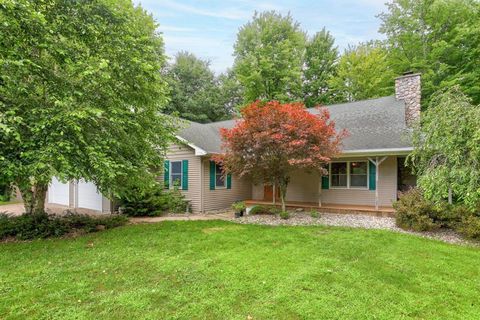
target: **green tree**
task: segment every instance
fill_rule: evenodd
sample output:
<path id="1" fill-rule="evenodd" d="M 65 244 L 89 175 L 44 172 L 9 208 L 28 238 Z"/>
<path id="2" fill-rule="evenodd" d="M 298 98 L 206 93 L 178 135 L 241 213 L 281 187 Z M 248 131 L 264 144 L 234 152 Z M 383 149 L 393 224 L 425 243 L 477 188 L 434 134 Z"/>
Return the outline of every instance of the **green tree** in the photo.
<path id="1" fill-rule="evenodd" d="M 449 198 L 450 202 L 453 198 L 473 209 L 477 208 L 480 203 L 480 118 L 480 106 L 472 104 L 471 99 L 461 92 L 460 87 L 456 86 L 447 90 L 439 92 L 433 96 L 427 110 L 422 113 L 421 125 L 416 128 L 413 136 L 414 150 L 410 155 L 408 159 L 418 176 L 418 182 L 426 197 L 433 200 L 439 200 Z"/>
<path id="2" fill-rule="evenodd" d="M 25 0 L 2 0 L 0 4 L 0 33 L 2 37 L 0 44 L 0 175 L 18 186 L 24 199 L 26 213 L 43 212 L 47 187 L 53 176 L 66 180 L 83 178 L 96 184 L 104 194 L 118 195 L 133 185 L 143 186 L 153 184 L 157 168 L 173 132 L 173 121 L 161 115 L 161 105 L 166 102 L 167 86 L 160 73 L 164 62 L 163 40 L 156 31 L 158 24 L 140 7 L 135 7 L 127 0 L 72 1 L 66 0 L 29 1 Z"/>
<path id="3" fill-rule="evenodd" d="M 304 82 L 303 87 L 304 99 L 306 107 L 313 107 L 322 104 L 327 104 L 331 102 L 331 92 L 329 87 L 328 80 L 335 74 L 336 68 L 336 64 L 338 57 L 338 50 L 336 46 L 334 46 L 334 38 L 324 27 L 320 32 L 316 33 L 308 42 L 306 47 L 305 56 Z"/>
<path id="4" fill-rule="evenodd" d="M 259 99 L 265 100 L 292 101 L 302 99 L 302 68 L 306 38 L 298 23 L 294 21 L 290 15 L 284 16 L 273 11 L 255 13 L 252 20 L 240 28 L 234 48 L 235 63 L 234 70 L 240 82 L 245 88 L 244 102 L 247 103 Z"/>
<path id="5" fill-rule="evenodd" d="M 224 73 L 220 74 L 217 79 L 217 84 L 220 92 L 219 97 L 219 104 L 223 106 L 227 114 L 227 118 L 231 118 L 235 115 L 238 115 L 240 109 L 243 105 L 244 89 L 243 87 L 236 77 L 233 71 L 229 69 Z"/>
<path id="6" fill-rule="evenodd" d="M 387 42 L 389 50 L 389 60 L 397 75 L 407 71 L 413 71 L 422 73 L 422 95 L 427 105 L 430 96 L 437 90 L 448 88 L 454 85 L 459 85 L 465 93 L 471 97 L 474 103 L 480 103 L 480 70 L 478 66 L 480 59 L 480 2 L 473 0 L 452 0 L 448 1 L 422 0 L 394 0 L 387 4 L 387 11 L 379 15 L 382 22 L 380 31 L 387 36 Z"/>
<path id="7" fill-rule="evenodd" d="M 361 100 L 389 95 L 393 93 L 393 84 L 395 74 L 390 67 L 387 60 L 387 53 L 380 43 L 376 42 L 371 42 L 348 47 L 340 58 L 338 63 L 336 75 L 328 81 L 330 88 L 334 95 L 335 100 L 340 102 Z"/>
<path id="8" fill-rule="evenodd" d="M 179 52 L 175 57 L 175 62 L 171 65 L 167 67 L 166 75 L 171 88 L 171 99 L 165 110 L 166 113 L 176 113 L 182 118 L 202 123 L 226 119 L 230 117 L 229 110 L 221 101 L 221 94 L 218 81 L 213 72 L 209 66 L 209 62 L 196 57 L 194 54 L 186 52 Z"/>

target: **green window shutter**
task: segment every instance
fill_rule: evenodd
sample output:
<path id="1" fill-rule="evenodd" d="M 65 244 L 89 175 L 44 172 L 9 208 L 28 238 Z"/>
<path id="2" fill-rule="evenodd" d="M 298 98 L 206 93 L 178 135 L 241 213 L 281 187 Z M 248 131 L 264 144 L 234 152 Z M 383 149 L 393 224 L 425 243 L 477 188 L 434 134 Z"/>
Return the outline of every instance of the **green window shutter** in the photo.
<path id="1" fill-rule="evenodd" d="M 232 179 L 232 178 L 231 174 L 227 174 L 227 175 L 226 179 L 227 189 L 231 189 Z"/>
<path id="2" fill-rule="evenodd" d="M 210 190 L 215 190 L 215 163 L 214 161 L 210 161 Z"/>
<path id="3" fill-rule="evenodd" d="M 329 189 L 329 176 L 322 176 L 321 179 L 322 179 L 321 181 L 321 185 L 322 189 Z"/>
<path id="4" fill-rule="evenodd" d="M 188 190 L 188 160 L 182 160 L 182 190 Z"/>
<path id="5" fill-rule="evenodd" d="M 169 188 L 169 184 L 170 170 L 170 162 L 169 160 L 165 160 L 164 163 L 164 186 L 167 190 Z"/>
<path id="6" fill-rule="evenodd" d="M 369 190 L 376 190 L 376 167 L 370 160 L 369 163 Z"/>

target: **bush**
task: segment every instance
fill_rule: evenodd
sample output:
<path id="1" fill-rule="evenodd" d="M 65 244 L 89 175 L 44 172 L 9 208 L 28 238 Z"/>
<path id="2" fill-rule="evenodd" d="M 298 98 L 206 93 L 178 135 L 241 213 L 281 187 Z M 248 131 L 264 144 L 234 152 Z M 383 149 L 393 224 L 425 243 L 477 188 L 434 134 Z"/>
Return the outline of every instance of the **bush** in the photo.
<path id="1" fill-rule="evenodd" d="M 255 205 L 250 209 L 249 214 L 254 215 L 274 215 L 280 213 L 281 211 L 280 209 L 274 206 L 269 206 Z"/>
<path id="2" fill-rule="evenodd" d="M 0 239 L 14 237 L 19 240 L 27 240 L 40 238 L 57 237 L 67 234 L 74 231 L 93 232 L 104 229 L 108 229 L 123 225 L 128 221 L 128 218 L 122 215 L 93 216 L 70 213 L 63 216 L 50 215 L 43 213 L 41 214 L 25 215 L 17 216 L 11 216 L 4 214 L 0 214 Z"/>
<path id="3" fill-rule="evenodd" d="M 411 229 L 417 231 L 427 231 L 439 228 L 441 224 L 435 221 L 437 214 L 437 210 L 432 202 L 424 198 L 422 193 L 419 189 L 415 188 L 402 194 L 399 200 L 393 204 L 393 205 L 396 210 L 396 223 L 400 228 L 407 229 Z"/>
<path id="4" fill-rule="evenodd" d="M 129 216 L 158 216 L 170 212 L 178 213 L 186 211 L 187 202 L 185 201 L 183 196 L 180 191 L 176 188 L 172 190 L 163 190 L 161 187 L 157 186 L 150 190 L 143 192 L 136 190 L 129 195 L 125 196 L 120 202 L 120 208 L 123 213 Z"/>
<path id="5" fill-rule="evenodd" d="M 236 201 L 238 202 L 234 202 L 231 207 L 236 212 L 241 212 L 245 210 L 246 209 L 246 205 L 245 202 L 241 201 Z"/>
<path id="6" fill-rule="evenodd" d="M 320 217 L 320 213 L 316 210 L 311 210 L 310 212 L 310 216 L 313 218 L 318 218 Z"/>
<path id="7" fill-rule="evenodd" d="M 480 240 L 480 217 L 474 214 L 469 214 L 462 217 L 460 222 L 456 226 L 455 230 L 466 237 L 471 239 Z"/>
<path id="8" fill-rule="evenodd" d="M 290 215 L 288 211 L 281 211 L 279 215 L 280 215 L 280 218 L 285 220 L 290 218 Z"/>

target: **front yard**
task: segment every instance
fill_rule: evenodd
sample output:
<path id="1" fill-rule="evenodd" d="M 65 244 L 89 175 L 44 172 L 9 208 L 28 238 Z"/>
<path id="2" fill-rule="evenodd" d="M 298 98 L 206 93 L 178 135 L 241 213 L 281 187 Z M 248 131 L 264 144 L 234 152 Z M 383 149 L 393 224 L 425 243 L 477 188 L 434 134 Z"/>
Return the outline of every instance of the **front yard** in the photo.
<path id="1" fill-rule="evenodd" d="M 0 319 L 94 319 L 248 319 L 289 319 L 350 318 L 361 319 L 384 318 L 476 318 L 480 312 L 480 250 L 387 231 L 328 227 L 276 227 L 253 225 L 242 225 L 221 221 L 182 221 L 143 225 L 132 225 L 73 239 L 57 239 L 20 243 L 0 243 Z"/>

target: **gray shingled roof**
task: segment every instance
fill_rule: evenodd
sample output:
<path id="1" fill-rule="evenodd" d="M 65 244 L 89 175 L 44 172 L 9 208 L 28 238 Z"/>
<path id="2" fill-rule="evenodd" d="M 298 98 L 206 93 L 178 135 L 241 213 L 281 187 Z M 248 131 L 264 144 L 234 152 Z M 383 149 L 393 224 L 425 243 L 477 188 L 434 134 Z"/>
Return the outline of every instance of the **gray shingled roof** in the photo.
<path id="1" fill-rule="evenodd" d="M 396 100 L 393 96 L 389 96 L 375 99 L 325 106 L 330 110 L 331 119 L 335 121 L 337 130 L 345 129 L 349 132 L 349 136 L 343 141 L 343 150 L 347 151 L 381 149 L 402 148 L 411 147 L 410 139 L 408 139 L 408 131 L 405 124 L 404 102 Z M 221 141 L 219 133 L 219 128 L 232 128 L 235 124 L 235 120 L 227 120 L 218 122 L 203 124 L 188 122 L 187 127 L 179 132 L 179 136 L 196 146 L 204 150 L 208 153 L 221 153 Z M 317 108 L 307 109 L 314 114 L 318 113 Z"/>

